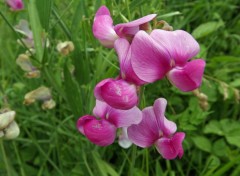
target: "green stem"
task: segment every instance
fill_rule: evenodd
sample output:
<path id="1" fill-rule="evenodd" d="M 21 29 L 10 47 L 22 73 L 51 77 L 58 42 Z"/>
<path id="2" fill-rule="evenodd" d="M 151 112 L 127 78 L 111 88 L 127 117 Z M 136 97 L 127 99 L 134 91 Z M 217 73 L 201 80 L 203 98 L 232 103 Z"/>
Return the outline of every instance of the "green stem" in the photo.
<path id="1" fill-rule="evenodd" d="M 16 154 L 18 162 L 20 166 L 22 165 L 21 162 L 22 164 L 19 153 L 16 146 L 15 142 L 13 142 L 14 150 Z M 22 176 L 26 176 L 25 172 L 23 168 L 24 167 L 20 167 L 21 174 Z"/>
<path id="2" fill-rule="evenodd" d="M 134 174 L 134 169 L 136 158 L 137 145 L 136 147 L 135 144 L 132 148 L 131 162 L 130 173 L 131 176 Z"/>
<path id="3" fill-rule="evenodd" d="M 3 140 L 0 140 L 1 153 L 2 153 L 3 158 L 5 166 L 7 172 L 7 176 L 11 176 L 11 172 L 10 167 L 8 163 L 7 157 L 5 151 L 3 143 Z"/>

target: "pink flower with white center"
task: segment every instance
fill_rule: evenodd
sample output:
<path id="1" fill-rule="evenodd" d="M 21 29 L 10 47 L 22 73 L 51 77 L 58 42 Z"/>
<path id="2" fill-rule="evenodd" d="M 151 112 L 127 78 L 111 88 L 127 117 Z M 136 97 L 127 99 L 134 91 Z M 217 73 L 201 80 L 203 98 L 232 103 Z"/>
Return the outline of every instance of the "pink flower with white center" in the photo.
<path id="1" fill-rule="evenodd" d="M 126 110 L 132 108 L 138 104 L 138 97 L 136 87 L 134 84 L 130 84 L 124 80 L 121 79 L 117 80 L 110 78 L 103 80 L 97 84 L 94 90 L 94 94 L 96 98 L 97 99 L 105 102 L 112 107 L 118 109 Z"/>
<path id="2" fill-rule="evenodd" d="M 11 8 L 11 10 L 16 11 L 22 10 L 24 8 L 24 4 L 23 4 L 22 0 L 6 0 L 6 2 Z"/>
<path id="3" fill-rule="evenodd" d="M 166 75 L 172 84 L 178 88 L 183 91 L 191 91 L 197 88 L 201 85 L 203 74 L 205 66 L 205 61 L 202 59 L 197 59 L 189 61 L 192 57 L 196 56 L 199 51 L 199 45 L 193 37 L 188 33 L 181 30 L 171 31 L 157 30 L 152 31 L 150 35 L 143 31 L 139 31 L 135 36 L 132 42 L 131 47 L 132 51 L 131 61 L 132 67 L 137 76 L 142 80 L 150 83 L 162 79 Z"/>
<path id="4" fill-rule="evenodd" d="M 104 102 L 103 102 L 96 100 L 96 105 L 93 111 L 94 116 L 88 115 L 83 116 L 78 119 L 77 126 L 78 130 L 84 135 L 93 143 L 100 146 L 106 146 L 112 144 L 114 141 L 116 136 L 116 132 L 117 128 L 126 127 L 128 127 L 133 124 L 139 124 L 142 119 L 142 113 L 136 106 L 131 109 L 127 110 L 123 110 L 115 109 L 111 107 Z"/>
<path id="5" fill-rule="evenodd" d="M 173 159 L 177 157 L 181 158 L 184 152 L 182 146 L 182 142 L 185 137 L 185 133 L 181 132 L 175 133 L 177 128 L 175 123 L 166 119 L 165 115 L 164 115 L 167 103 L 167 101 L 163 98 L 158 98 L 154 103 L 153 107 L 148 107 L 143 109 L 142 114 L 142 120 L 139 124 L 128 127 L 128 136 L 131 141 L 138 146 L 145 148 L 154 145 L 163 158 L 168 159 Z"/>
<path id="6" fill-rule="evenodd" d="M 95 37 L 99 40 L 102 45 L 109 48 L 113 48 L 115 40 L 119 38 L 126 38 L 130 40 L 139 30 L 148 30 L 148 23 L 156 17 L 156 14 L 152 14 L 145 16 L 141 18 L 128 23 L 123 23 L 115 26 L 114 27 L 112 18 L 108 9 L 106 6 L 101 6 L 96 13 L 94 20 L 93 27 L 93 33 Z"/>

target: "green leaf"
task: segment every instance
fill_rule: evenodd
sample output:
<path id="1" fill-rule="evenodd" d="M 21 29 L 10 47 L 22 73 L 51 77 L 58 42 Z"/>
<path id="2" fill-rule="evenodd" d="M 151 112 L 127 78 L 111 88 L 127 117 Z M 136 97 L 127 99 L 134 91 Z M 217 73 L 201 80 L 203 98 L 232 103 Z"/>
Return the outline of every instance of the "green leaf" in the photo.
<path id="1" fill-rule="evenodd" d="M 64 70 L 64 78 L 65 92 L 68 103 L 75 116 L 77 117 L 81 115 L 82 115 L 83 109 L 83 102 L 82 104 L 83 97 L 81 93 L 81 89 L 78 84 L 72 76 L 67 66 L 68 65 L 65 65 Z"/>
<path id="2" fill-rule="evenodd" d="M 41 23 L 43 28 L 47 31 L 48 31 L 49 26 L 50 18 L 52 7 L 52 0 L 43 0 L 39 1 L 40 0 L 36 1 L 39 16 L 40 20 Z"/>
<path id="3" fill-rule="evenodd" d="M 230 133 L 225 135 L 226 139 L 229 144 L 234 145 L 240 148 L 240 129 L 237 129 L 230 132 Z"/>
<path id="4" fill-rule="evenodd" d="M 213 153 L 218 156 L 220 157 L 225 156 L 227 155 L 228 147 L 224 139 L 222 139 L 224 138 L 220 139 L 214 142 L 213 147 Z"/>
<path id="5" fill-rule="evenodd" d="M 212 148 L 210 140 L 208 138 L 200 136 L 195 136 L 197 137 L 193 137 L 192 139 L 194 143 L 196 146 L 197 147 L 202 150 L 210 153 Z"/>
<path id="6" fill-rule="evenodd" d="M 204 129 L 204 133 L 207 133 L 219 135 L 221 136 L 225 134 L 224 133 L 221 127 L 221 124 L 217 121 L 215 120 L 210 121 L 207 125 L 206 125 Z"/>
<path id="7" fill-rule="evenodd" d="M 42 60 L 44 50 L 42 42 L 42 36 L 43 32 L 39 17 L 39 15 L 36 6 L 36 0 L 30 0 L 28 4 L 29 16 L 31 27 L 33 33 L 34 43 L 34 47 L 35 45 L 37 59 L 41 62 Z"/>
<path id="8" fill-rule="evenodd" d="M 206 36 L 214 32 L 220 27 L 224 25 L 224 23 L 222 22 L 206 22 L 208 23 L 204 23 L 198 26 L 192 33 L 192 34 L 196 40 L 197 39 L 198 39 Z"/>

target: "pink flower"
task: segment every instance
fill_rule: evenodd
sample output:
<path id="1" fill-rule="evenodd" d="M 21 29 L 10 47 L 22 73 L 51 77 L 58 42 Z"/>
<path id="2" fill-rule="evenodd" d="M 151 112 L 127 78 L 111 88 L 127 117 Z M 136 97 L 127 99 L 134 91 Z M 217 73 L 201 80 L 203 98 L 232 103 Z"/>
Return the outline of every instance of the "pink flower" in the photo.
<path id="1" fill-rule="evenodd" d="M 140 79 L 146 82 L 150 83 L 162 79 L 166 74 L 171 83 L 181 90 L 184 91 L 191 91 L 197 88 L 201 85 L 203 74 L 205 66 L 205 61 L 202 59 L 198 59 L 189 61 L 192 57 L 196 56 L 199 51 L 199 46 L 195 39 L 188 33 L 181 30 L 171 31 L 157 30 L 153 30 L 150 35 L 143 31 L 139 31 L 135 36 L 132 42 L 131 47 L 132 56 L 131 57 L 131 62 L 133 70 Z"/>
<path id="2" fill-rule="evenodd" d="M 97 99 L 103 101 L 104 101 L 109 105 L 114 108 L 119 109 L 125 110 L 130 109 L 135 106 L 136 106 L 138 102 L 138 98 L 137 93 L 136 86 L 132 84 L 130 84 L 124 80 L 120 79 L 119 80 L 115 80 L 110 78 L 103 80 L 97 84 L 94 90 L 94 94 Z"/>
<path id="3" fill-rule="evenodd" d="M 128 23 L 123 23 L 115 26 L 114 27 L 112 18 L 108 9 L 106 6 L 101 6 L 96 13 L 94 20 L 93 27 L 93 33 L 96 38 L 100 41 L 102 45 L 109 48 L 113 48 L 115 40 L 119 38 L 132 38 L 139 30 L 147 28 L 147 23 L 153 19 L 154 17 L 155 19 L 156 14 L 151 14 L 141 18 Z"/>
<path id="4" fill-rule="evenodd" d="M 153 107 L 148 107 L 143 109 L 142 114 L 143 112 L 142 120 L 139 124 L 128 127 L 128 136 L 131 141 L 135 144 L 141 147 L 149 147 L 155 144 L 155 146 L 160 154 L 161 154 L 163 158 L 168 159 L 173 159 L 177 157 L 181 158 L 184 152 L 182 146 L 182 142 L 186 133 L 180 132 L 175 133 L 177 128 L 175 123 L 167 119 L 164 115 L 167 102 L 164 98 L 158 98 L 154 103 Z"/>
<path id="5" fill-rule="evenodd" d="M 120 66 L 120 77 L 130 83 L 132 83 L 136 85 L 141 85 L 145 83 L 147 83 L 146 82 L 142 80 L 137 76 L 133 70 L 131 63 L 131 55 L 132 57 L 131 47 L 127 39 L 121 38 L 120 38 L 116 40 L 114 44 L 114 47 L 118 55 Z"/>
<path id="6" fill-rule="evenodd" d="M 24 4 L 23 4 L 22 0 L 6 0 L 6 2 L 11 8 L 11 10 L 16 11 L 22 10 L 24 8 Z"/>
<path id="7" fill-rule="evenodd" d="M 104 102 L 103 102 L 96 100 L 96 105 L 93 111 L 94 116 L 88 115 L 83 116 L 78 119 L 77 126 L 78 130 L 84 135 L 93 143 L 100 146 L 106 146 L 112 144 L 114 141 L 116 136 L 116 132 L 117 128 L 126 127 L 127 127 L 133 124 L 138 124 L 142 119 L 142 114 L 141 112 L 136 106 L 131 109 L 127 110 L 123 110 L 115 109 L 111 107 Z"/>

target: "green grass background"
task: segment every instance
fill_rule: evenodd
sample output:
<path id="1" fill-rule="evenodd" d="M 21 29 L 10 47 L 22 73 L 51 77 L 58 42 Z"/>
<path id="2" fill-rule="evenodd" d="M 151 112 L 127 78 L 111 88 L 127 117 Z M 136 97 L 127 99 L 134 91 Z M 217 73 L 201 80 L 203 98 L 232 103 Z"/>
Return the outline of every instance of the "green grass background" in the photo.
<path id="1" fill-rule="evenodd" d="M 191 175 L 216 176 L 225 175 L 236 176 L 240 175 L 240 107 L 239 103 L 240 73 L 240 1 L 236 0 L 164 0 L 131 0 L 98 0 L 94 1 L 80 0 L 25 0 L 25 10 L 18 12 L 11 12 L 4 2 L 0 1 L 0 107 L 8 107 L 17 112 L 16 120 L 20 127 L 21 133 L 19 137 L 13 140 L 0 140 L 0 175 L 16 176 L 66 175 L 73 176 L 81 175 L 98 176 L 115 176 L 122 175 L 145 176 L 159 175 L 182 176 Z M 95 103 L 93 92 L 94 86 L 102 79 L 116 76 L 119 70 L 116 53 L 112 50 L 104 48 L 94 37 L 91 30 L 95 12 L 104 3 L 110 10 L 115 24 L 133 20 L 152 13 L 158 14 L 157 19 L 167 21 L 175 29 L 184 29 L 193 35 L 201 45 L 201 51 L 197 57 L 205 59 L 207 64 L 203 83 L 200 90 L 208 96 L 209 109 L 204 112 L 199 106 L 197 98 L 191 93 L 182 93 L 165 80 L 142 87 L 142 94 L 141 107 L 151 106 L 157 97 L 165 97 L 168 101 L 166 116 L 177 123 L 179 131 L 183 131 L 187 134 L 183 145 L 185 153 L 183 158 L 170 161 L 164 160 L 153 147 L 144 149 L 133 146 L 128 149 L 122 149 L 116 142 L 112 145 L 107 147 L 99 147 L 92 144 L 76 130 L 76 122 L 79 117 L 86 114 L 91 114 Z M 41 70 L 41 78 L 35 79 L 28 79 L 24 77 L 24 72 L 17 66 L 15 61 L 19 54 L 23 53 L 27 50 L 16 42 L 21 36 L 13 30 L 13 26 L 17 25 L 20 19 L 28 20 L 32 29 L 36 46 L 36 53 L 31 61 Z M 45 111 L 41 109 L 41 103 L 35 103 L 26 107 L 22 102 L 26 93 L 42 85 L 51 88 L 53 97 L 57 104 L 54 109 Z M 61 56 L 56 50 L 57 42 L 71 40 L 75 46 L 75 51 L 66 57 Z M 43 48 L 41 44 L 41 37 L 44 33 L 50 42 L 50 48 Z M 74 74 L 69 71 L 73 65 L 75 69 Z"/>

